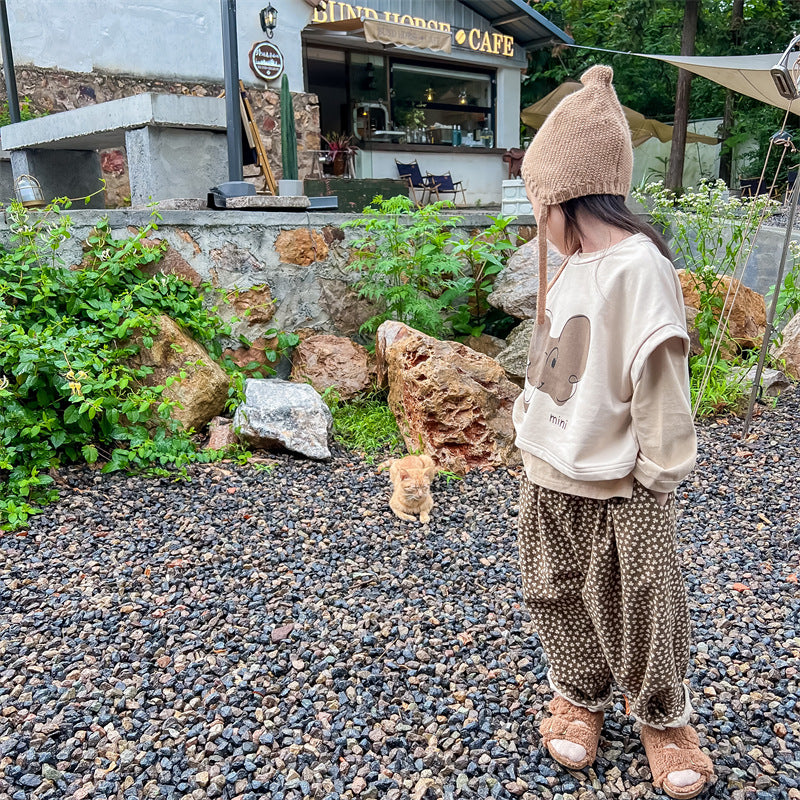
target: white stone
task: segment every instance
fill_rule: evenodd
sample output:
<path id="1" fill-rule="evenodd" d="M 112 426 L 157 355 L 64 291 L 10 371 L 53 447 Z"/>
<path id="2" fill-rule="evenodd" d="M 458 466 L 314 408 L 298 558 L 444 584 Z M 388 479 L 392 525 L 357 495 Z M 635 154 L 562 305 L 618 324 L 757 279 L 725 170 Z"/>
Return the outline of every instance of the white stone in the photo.
<path id="1" fill-rule="evenodd" d="M 234 418 L 234 427 L 238 436 L 248 445 L 255 448 L 273 449 L 278 446 L 314 459 L 330 459 L 328 440 L 332 427 L 332 415 L 320 396 L 310 385 L 293 383 L 277 379 L 248 379 L 245 383 L 245 403 L 237 408 Z"/>
<path id="2" fill-rule="evenodd" d="M 527 364 L 530 341 L 535 325 L 535 320 L 531 319 L 524 321 L 510 332 L 506 340 L 506 347 L 495 358 L 505 371 L 509 378 L 520 385 L 524 382 Z"/>
<path id="3" fill-rule="evenodd" d="M 487 302 L 494 307 L 501 309 L 511 316 L 521 319 L 536 318 L 536 299 L 538 291 L 538 239 L 534 238 L 520 247 L 511 257 L 507 265 L 496 277 L 492 293 L 488 295 Z M 548 243 L 548 280 L 551 280 L 563 261 L 563 256 Z"/>

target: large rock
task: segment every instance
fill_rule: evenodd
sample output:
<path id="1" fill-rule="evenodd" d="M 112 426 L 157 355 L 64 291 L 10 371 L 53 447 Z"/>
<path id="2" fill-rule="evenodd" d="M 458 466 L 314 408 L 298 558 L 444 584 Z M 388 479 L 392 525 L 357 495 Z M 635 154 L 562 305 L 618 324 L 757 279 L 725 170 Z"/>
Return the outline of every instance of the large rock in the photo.
<path id="1" fill-rule="evenodd" d="M 728 315 L 734 293 L 736 297 L 728 323 L 730 337 L 741 349 L 759 348 L 766 328 L 766 311 L 764 297 L 729 276 L 720 276 L 720 282 L 717 289 L 717 296 L 725 300 L 724 315 Z M 696 285 L 696 276 L 689 270 L 678 270 L 685 305 L 700 310 L 700 295 Z M 733 287 L 728 292 L 733 280 Z"/>
<path id="2" fill-rule="evenodd" d="M 783 329 L 781 345 L 775 349 L 774 354 L 775 359 L 784 364 L 785 372 L 795 379 L 800 379 L 800 312 L 791 319 Z"/>
<path id="3" fill-rule="evenodd" d="M 385 389 L 388 385 L 388 368 L 387 357 L 388 349 L 396 342 L 414 332 L 412 328 L 398 321 L 389 320 L 381 324 L 376 332 L 376 345 L 375 349 L 376 365 L 376 379 L 379 387 Z"/>
<path id="4" fill-rule="evenodd" d="M 790 386 L 790 381 L 782 371 L 765 367 L 762 371 L 760 384 L 761 384 L 763 395 L 769 397 L 778 397 L 786 389 Z M 753 366 L 748 369 L 741 367 L 733 370 L 734 375 L 738 375 L 740 379 L 750 392 L 756 375 L 757 367 Z"/>
<path id="5" fill-rule="evenodd" d="M 368 351 L 360 345 L 347 338 L 326 334 L 307 336 L 295 348 L 292 360 L 291 380 L 300 383 L 309 382 L 320 394 L 329 388 L 334 388 L 342 399 L 348 399 L 371 386 L 374 374 Z"/>
<path id="6" fill-rule="evenodd" d="M 527 365 L 530 341 L 535 325 L 535 319 L 527 319 L 511 331 L 506 340 L 506 348 L 497 357 L 498 363 L 502 366 L 510 380 L 522 388 L 524 383 Z"/>
<path id="7" fill-rule="evenodd" d="M 275 242 L 275 247 L 281 262 L 303 266 L 308 266 L 319 261 L 323 261 L 327 258 L 329 249 L 324 237 L 317 232 L 306 228 L 298 228 L 280 231 Z"/>
<path id="8" fill-rule="evenodd" d="M 234 416 L 234 428 L 238 438 L 254 448 L 273 449 L 280 447 L 314 459 L 330 459 L 328 441 L 332 426 L 332 414 L 313 386 L 275 379 L 246 379 L 245 384 L 245 403 L 238 407 Z"/>
<path id="9" fill-rule="evenodd" d="M 178 403 L 172 410 L 172 416 L 186 428 L 198 430 L 223 411 L 228 395 L 229 377 L 202 346 L 186 335 L 170 317 L 162 315 L 157 318 L 160 331 L 153 339 L 152 347 L 146 348 L 142 342 L 143 333 L 139 332 L 132 338 L 140 347 L 139 353 L 130 360 L 133 366 L 149 366 L 153 371 L 143 382 L 149 386 L 165 385 L 168 378 L 173 377 L 178 378 L 183 370 L 187 378 L 177 380 L 164 389 L 163 396 Z"/>
<path id="10" fill-rule="evenodd" d="M 471 469 L 495 467 L 516 462 L 519 456 L 514 444 L 515 437 L 511 414 L 513 404 L 520 390 L 508 380 L 499 364 L 492 359 L 456 342 L 440 341 L 407 327 L 404 336 L 394 329 L 393 342 L 386 347 L 384 353 L 389 379 L 389 402 L 409 451 L 425 450 L 440 467 L 462 475 Z"/>
<path id="11" fill-rule="evenodd" d="M 465 339 L 463 344 L 478 352 L 493 358 L 496 358 L 506 347 L 506 340 L 484 333 L 478 336 L 470 336 Z"/>
<path id="12" fill-rule="evenodd" d="M 690 339 L 689 356 L 697 356 L 703 353 L 703 349 L 700 340 L 699 333 L 695 324 L 696 317 L 699 313 L 698 309 L 685 305 L 684 310 L 685 314 L 687 331 Z"/>
<path id="13" fill-rule="evenodd" d="M 494 307 L 502 310 L 511 316 L 521 319 L 530 319 L 536 317 L 536 300 L 538 292 L 538 238 L 534 238 L 520 247 L 509 260 L 507 266 L 496 276 L 492 292 L 487 296 L 487 302 Z M 552 278 L 560 267 L 564 257 L 548 242 L 548 281 Z"/>

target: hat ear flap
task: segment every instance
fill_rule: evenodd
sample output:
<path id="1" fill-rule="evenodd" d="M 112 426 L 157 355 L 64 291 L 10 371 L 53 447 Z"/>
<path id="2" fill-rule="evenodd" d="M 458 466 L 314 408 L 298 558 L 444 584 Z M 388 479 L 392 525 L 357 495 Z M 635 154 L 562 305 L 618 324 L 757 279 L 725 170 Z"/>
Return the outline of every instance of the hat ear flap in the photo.
<path id="1" fill-rule="evenodd" d="M 545 321 L 547 286 L 547 224 L 549 213 L 549 206 L 544 203 L 541 207 L 538 232 L 538 244 L 539 262 L 538 266 L 539 274 L 539 281 L 537 295 L 537 326 L 543 325 Z"/>

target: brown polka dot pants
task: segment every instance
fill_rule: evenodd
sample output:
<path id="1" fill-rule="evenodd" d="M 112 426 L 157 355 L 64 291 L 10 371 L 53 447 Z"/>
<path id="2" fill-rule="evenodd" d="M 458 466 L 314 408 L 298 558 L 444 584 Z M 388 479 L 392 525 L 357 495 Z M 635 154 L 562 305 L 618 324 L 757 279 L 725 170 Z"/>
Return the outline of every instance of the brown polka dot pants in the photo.
<path id="1" fill-rule="evenodd" d="M 522 477 L 518 537 L 523 594 L 550 665 L 549 678 L 553 689 L 575 704 L 598 710 L 610 702 L 612 681 L 624 692 L 633 715 L 646 724 L 661 728 L 687 724 L 691 708 L 684 682 L 689 656 L 689 615 L 686 590 L 676 552 L 674 495 L 663 508 L 645 488 L 635 481 L 632 497 L 594 500 L 544 489 Z"/>

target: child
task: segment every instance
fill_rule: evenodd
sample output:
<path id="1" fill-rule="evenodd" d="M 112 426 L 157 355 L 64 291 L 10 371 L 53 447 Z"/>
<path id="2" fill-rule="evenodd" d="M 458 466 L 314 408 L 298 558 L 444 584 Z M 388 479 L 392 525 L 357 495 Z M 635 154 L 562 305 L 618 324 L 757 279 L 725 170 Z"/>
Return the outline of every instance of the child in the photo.
<path id="1" fill-rule="evenodd" d="M 695 465 L 696 441 L 689 403 L 687 361 L 688 340 L 681 289 L 664 241 L 625 208 L 633 164 L 630 130 L 611 83 L 611 67 L 595 65 L 582 76 L 583 87 L 563 100 L 547 119 L 526 152 L 522 173 L 539 227 L 539 287 L 536 326 L 531 340 L 525 386 L 514 407 L 514 422 L 526 472 L 522 482 L 518 533 L 523 593 L 549 661 L 549 680 L 555 694 L 540 732 L 553 759 L 577 770 L 593 762 L 613 681 L 624 692 L 641 731 L 655 786 L 677 799 L 699 795 L 714 773 L 710 759 L 699 749 L 697 733 L 687 724 L 692 710 L 684 680 L 689 656 L 689 618 L 686 591 L 676 554 L 674 489 Z M 567 257 L 548 289 L 546 281 L 546 238 Z"/>

